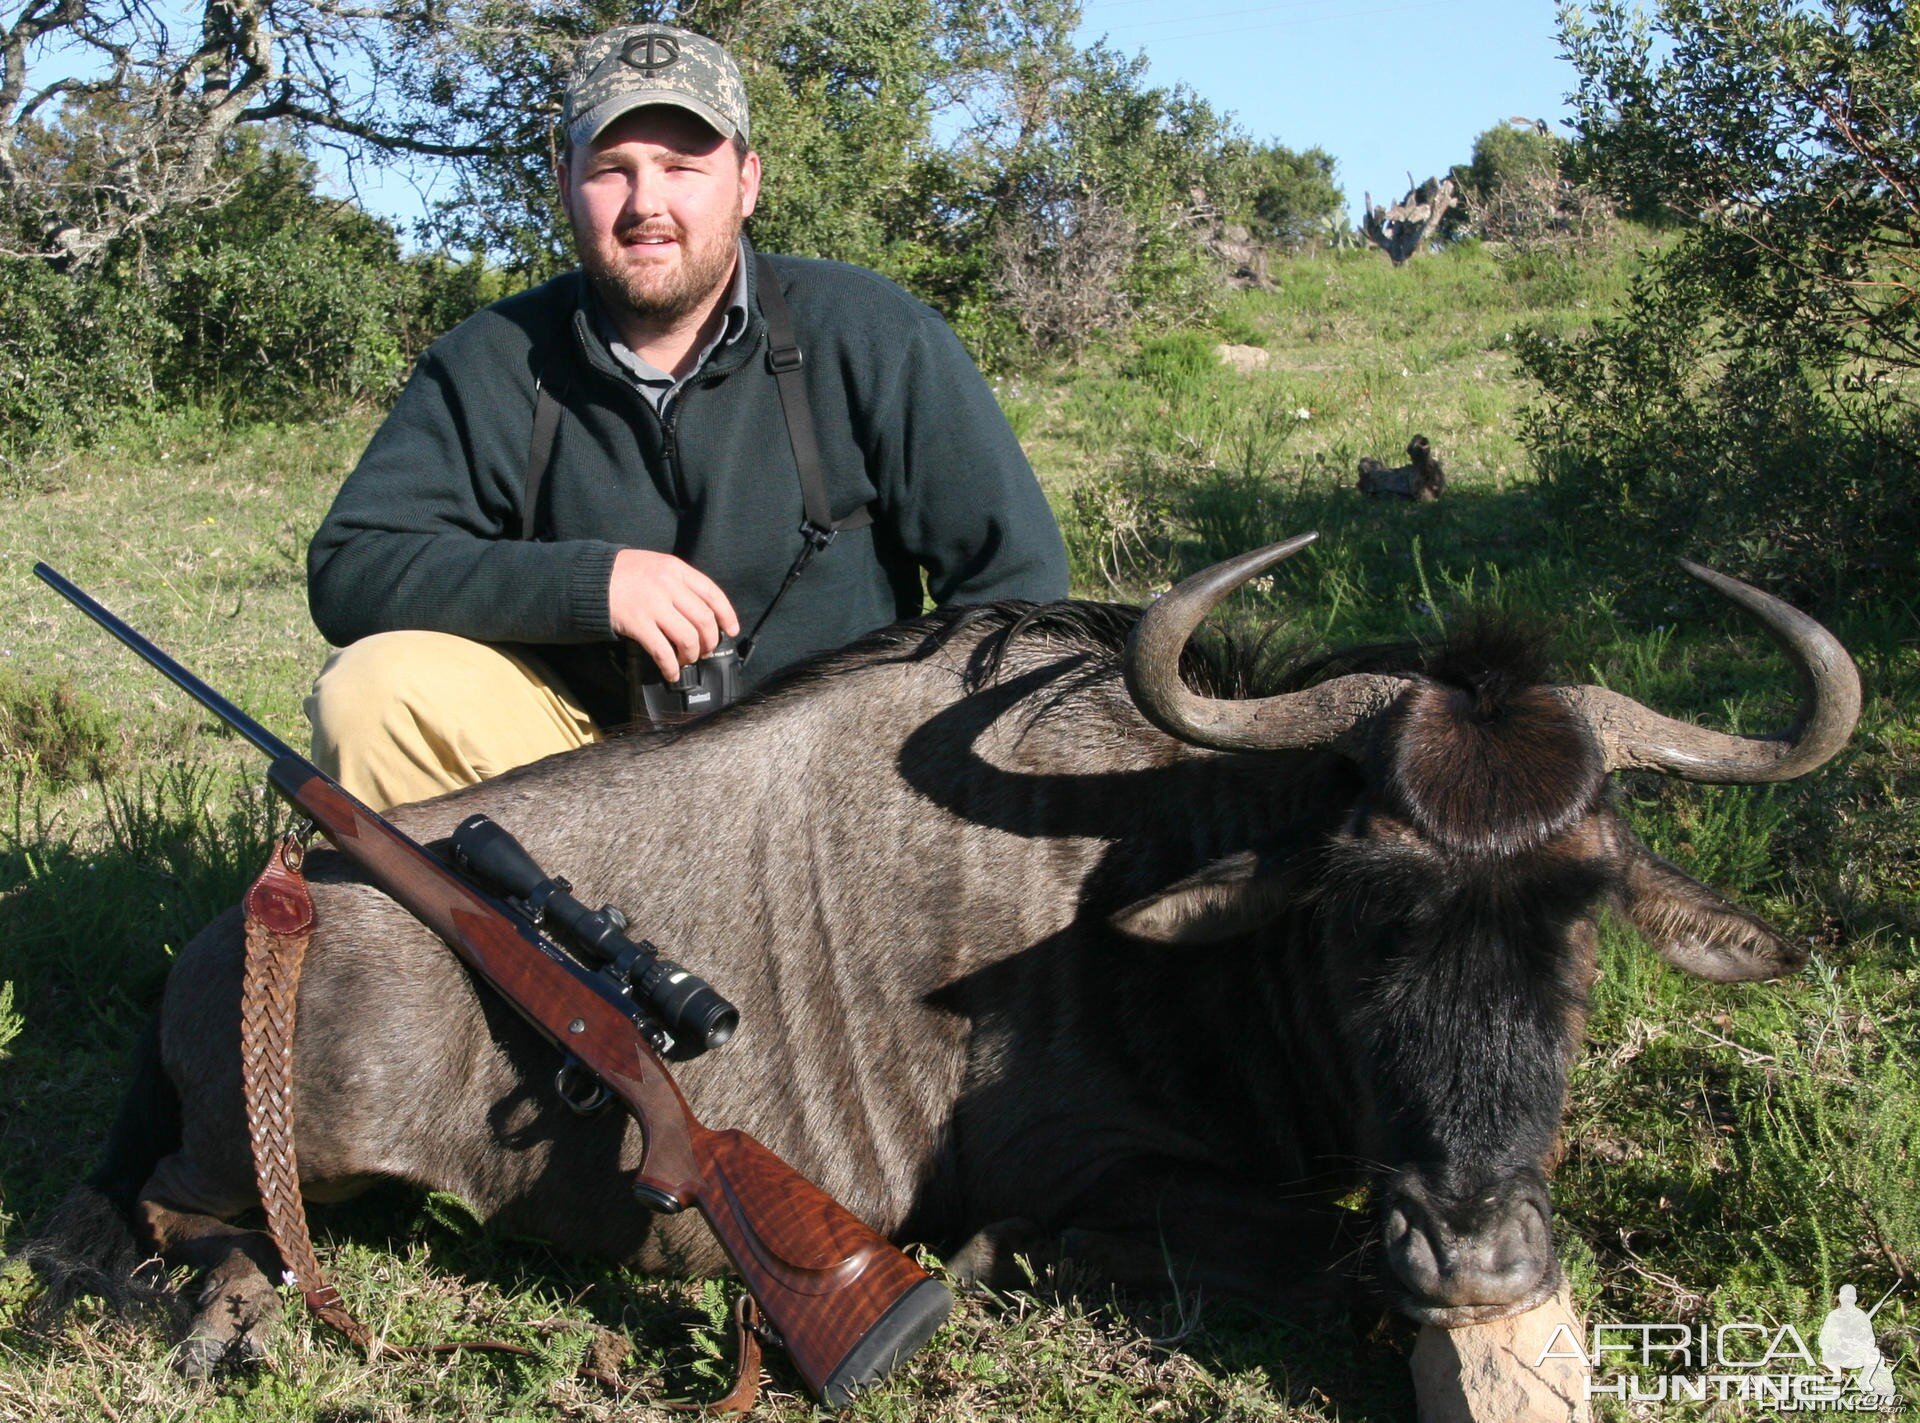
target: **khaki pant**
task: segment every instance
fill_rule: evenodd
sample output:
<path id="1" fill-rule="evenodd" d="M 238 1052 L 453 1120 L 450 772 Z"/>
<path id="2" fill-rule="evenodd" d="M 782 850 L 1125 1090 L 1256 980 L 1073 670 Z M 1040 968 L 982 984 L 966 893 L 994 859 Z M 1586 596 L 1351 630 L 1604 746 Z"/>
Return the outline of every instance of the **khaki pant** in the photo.
<path id="1" fill-rule="evenodd" d="M 469 785 L 519 765 L 603 739 L 587 714 L 532 660 L 496 647 L 436 631 L 397 631 L 370 636 L 332 654 L 322 669 L 304 706 L 313 730 L 312 760 L 371 808 L 384 809 Z"/>

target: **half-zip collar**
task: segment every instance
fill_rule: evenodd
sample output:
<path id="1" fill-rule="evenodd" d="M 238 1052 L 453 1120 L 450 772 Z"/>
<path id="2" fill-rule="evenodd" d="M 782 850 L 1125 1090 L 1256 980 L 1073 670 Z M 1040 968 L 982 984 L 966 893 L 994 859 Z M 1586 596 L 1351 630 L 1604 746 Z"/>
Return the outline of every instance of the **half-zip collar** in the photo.
<path id="1" fill-rule="evenodd" d="M 746 323 L 734 340 L 722 342 L 679 389 L 682 393 L 694 383 L 705 384 L 737 370 L 762 349 L 765 324 L 757 300 L 758 275 L 752 245 L 743 234 L 739 244 L 740 271 L 744 276 L 746 299 Z M 591 288 L 583 270 L 574 269 L 574 308 L 570 322 L 575 353 L 594 371 L 619 383 L 637 397 L 632 381 L 594 329 Z M 652 404 L 641 397 L 640 403 L 652 410 Z"/>
<path id="2" fill-rule="evenodd" d="M 691 370 L 677 380 L 671 373 L 658 368 L 625 345 L 604 302 L 589 284 L 586 288 L 591 327 L 641 396 L 666 416 L 683 389 L 703 375 L 716 351 L 741 339 L 746 331 L 748 314 L 747 271 L 749 260 L 743 241 L 736 243 L 736 268 L 730 280 L 719 328 L 699 351 Z"/>

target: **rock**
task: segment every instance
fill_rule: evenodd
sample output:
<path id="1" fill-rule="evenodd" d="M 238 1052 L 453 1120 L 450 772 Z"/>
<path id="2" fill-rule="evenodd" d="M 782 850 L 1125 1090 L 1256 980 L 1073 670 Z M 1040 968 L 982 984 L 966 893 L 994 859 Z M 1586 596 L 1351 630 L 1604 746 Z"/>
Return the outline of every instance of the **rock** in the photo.
<path id="1" fill-rule="evenodd" d="M 1271 360 L 1271 353 L 1263 348 L 1247 345 L 1223 343 L 1216 347 L 1216 354 L 1225 365 L 1243 374 L 1250 374 L 1267 368 Z"/>
<path id="2" fill-rule="evenodd" d="M 1452 1330 L 1424 1326 L 1411 1359 L 1419 1423 L 1589 1423 L 1592 1414 L 1586 1396 L 1587 1368 L 1574 1354 L 1585 1347 L 1582 1329 L 1564 1285 L 1556 1297 L 1523 1314 L 1490 1323 Z M 1562 1324 L 1568 1331 L 1555 1337 Z M 1541 1360 L 1549 1350 L 1556 1356 Z"/>

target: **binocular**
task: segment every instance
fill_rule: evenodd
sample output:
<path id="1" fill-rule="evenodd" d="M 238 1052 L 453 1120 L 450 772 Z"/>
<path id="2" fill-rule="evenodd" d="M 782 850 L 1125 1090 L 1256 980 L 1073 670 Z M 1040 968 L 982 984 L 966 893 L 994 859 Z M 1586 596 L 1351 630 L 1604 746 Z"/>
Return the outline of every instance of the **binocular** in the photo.
<path id="1" fill-rule="evenodd" d="M 666 681 L 651 659 L 635 649 L 632 654 L 637 672 L 638 702 L 644 706 L 649 721 L 656 725 L 671 724 L 723 708 L 737 700 L 742 692 L 742 660 L 734 638 L 723 637 L 713 652 L 681 667 L 678 679 Z"/>

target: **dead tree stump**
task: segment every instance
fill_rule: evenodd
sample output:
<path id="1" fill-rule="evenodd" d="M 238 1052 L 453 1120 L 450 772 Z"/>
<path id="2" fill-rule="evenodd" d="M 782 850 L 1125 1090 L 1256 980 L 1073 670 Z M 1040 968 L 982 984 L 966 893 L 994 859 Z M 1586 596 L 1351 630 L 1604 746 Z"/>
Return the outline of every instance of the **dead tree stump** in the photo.
<path id="1" fill-rule="evenodd" d="M 1432 178 L 1412 188 L 1399 203 L 1390 208 L 1372 206 L 1370 193 L 1364 194 L 1363 232 L 1367 239 L 1387 253 L 1394 265 L 1401 265 L 1420 252 L 1437 233 L 1447 211 L 1459 201 L 1452 178 Z"/>

